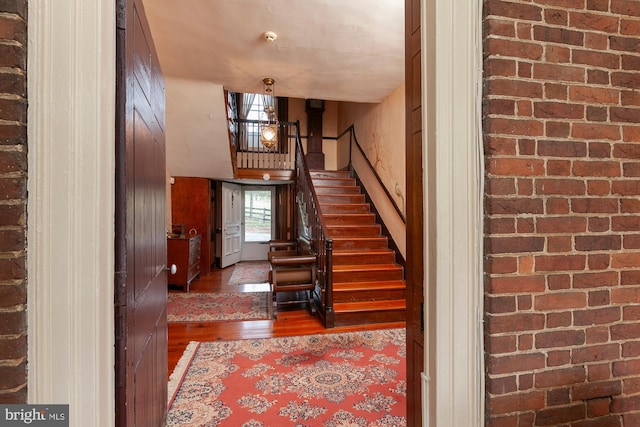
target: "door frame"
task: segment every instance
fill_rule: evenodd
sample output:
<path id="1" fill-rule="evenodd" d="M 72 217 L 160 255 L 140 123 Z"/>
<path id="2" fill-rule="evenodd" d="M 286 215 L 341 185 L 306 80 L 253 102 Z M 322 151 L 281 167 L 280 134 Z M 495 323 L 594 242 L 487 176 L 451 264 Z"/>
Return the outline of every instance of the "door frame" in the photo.
<path id="1" fill-rule="evenodd" d="M 484 415 L 483 282 L 483 154 L 481 109 L 482 91 L 482 0 L 420 0 L 422 60 L 423 185 L 424 231 L 425 358 L 422 379 L 423 423 L 429 426 L 484 426 Z"/>
<path id="2" fill-rule="evenodd" d="M 69 404 L 69 415 L 74 425 L 113 426 L 115 401 L 114 374 L 114 297 L 115 93 L 115 2 L 91 1 L 58 0 L 54 3 L 30 0 L 28 4 L 28 83 L 29 103 L 27 133 L 28 137 L 28 269 L 28 402 Z"/>
<path id="3" fill-rule="evenodd" d="M 70 403 L 71 418 L 97 426 L 113 426 L 115 405 L 113 353 L 104 349 L 113 349 L 113 256 L 115 101 L 115 8 L 112 2 L 57 0 L 54 4 L 29 0 L 28 88 L 30 103 L 28 119 L 29 161 L 28 237 L 29 245 L 28 270 L 28 322 L 29 402 Z M 438 161 L 438 174 L 444 187 L 433 196 L 447 198 L 447 193 L 471 202 L 472 209 L 457 209 L 445 215 L 448 225 L 476 223 L 482 211 L 476 212 L 482 181 L 481 166 L 472 161 L 474 173 L 457 176 L 453 165 L 470 161 L 468 156 L 478 149 L 480 84 L 475 88 L 464 85 L 458 89 L 452 84 L 465 76 L 477 83 L 480 69 L 476 52 L 482 47 L 478 32 L 482 18 L 480 1 L 440 0 L 422 0 L 422 24 L 431 31 L 423 36 L 423 45 L 436 47 L 438 57 L 452 49 L 475 52 L 469 57 L 461 54 L 437 63 L 437 77 L 427 71 L 422 79 L 425 87 L 434 78 L 447 85 L 437 86 L 440 97 L 426 104 L 438 103 L 438 121 L 447 134 L 431 140 L 443 151 L 441 161 L 456 153 L 451 164 Z M 456 253 L 456 259 L 469 267 L 465 271 L 468 280 L 462 280 L 451 268 L 451 257 L 440 257 L 440 275 L 436 274 L 436 288 L 443 291 L 436 318 L 443 320 L 436 331 L 438 336 L 428 338 L 429 352 L 434 339 L 442 353 L 437 358 L 447 370 L 435 381 L 423 381 L 426 399 L 422 409 L 432 408 L 438 416 L 435 425 L 477 425 L 483 403 L 481 300 L 475 302 L 479 313 L 470 313 L 460 329 L 454 327 L 455 295 L 475 299 L 482 288 L 481 275 L 476 272 L 482 255 L 481 242 L 473 239 L 474 245 Z M 437 218 L 441 211 L 425 197 L 425 212 Z M 471 421 L 466 424 L 447 423 L 459 412 Z M 435 112 L 426 107 L 423 119 L 428 129 Z M 437 236 L 425 235 L 425 243 L 435 239 L 442 245 L 445 232 Z M 467 107 L 454 112 L 450 105 L 453 99 Z M 463 365 L 455 377 L 449 360 Z M 456 149 L 444 150 L 452 140 L 465 155 Z M 427 275 L 434 274 L 429 260 L 425 260 Z M 450 291 L 444 286 L 454 279 L 458 281 Z M 438 206 L 445 210 L 448 201 L 440 198 Z M 436 177 L 427 175 L 425 184 L 431 185 Z M 457 135 L 471 136 L 467 141 L 458 140 Z M 455 345 L 447 347 L 449 337 L 453 337 Z M 459 122 L 459 113 L 468 120 Z M 456 227 L 442 229 L 453 233 Z M 454 130 L 453 123 L 463 126 Z M 72 223 L 65 218 L 78 219 Z"/>

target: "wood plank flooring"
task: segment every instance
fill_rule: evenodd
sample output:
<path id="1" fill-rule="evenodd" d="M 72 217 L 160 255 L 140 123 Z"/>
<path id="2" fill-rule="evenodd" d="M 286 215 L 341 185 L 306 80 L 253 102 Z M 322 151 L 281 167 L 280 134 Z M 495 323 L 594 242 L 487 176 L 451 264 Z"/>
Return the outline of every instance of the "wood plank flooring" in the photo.
<path id="1" fill-rule="evenodd" d="M 342 332 L 388 328 L 405 328 L 405 321 L 401 322 L 354 325 L 325 329 L 317 315 L 312 315 L 308 309 L 301 308 L 284 311 L 279 309 L 277 320 L 226 321 L 183 323 L 168 323 L 168 371 L 170 375 L 190 341 L 206 341 L 231 340 L 305 335 Z M 190 292 L 248 292 L 269 291 L 269 284 L 228 285 L 228 283 L 235 267 L 231 266 L 223 269 L 216 268 L 212 272 L 193 281 L 190 287 Z M 168 292 L 184 292 L 184 290 L 171 290 Z"/>

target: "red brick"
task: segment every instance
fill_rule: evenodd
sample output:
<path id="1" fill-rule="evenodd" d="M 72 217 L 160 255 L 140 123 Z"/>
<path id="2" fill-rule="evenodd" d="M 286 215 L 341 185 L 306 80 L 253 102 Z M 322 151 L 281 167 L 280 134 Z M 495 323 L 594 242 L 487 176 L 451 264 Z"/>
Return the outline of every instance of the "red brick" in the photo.
<path id="1" fill-rule="evenodd" d="M 508 138 L 492 136 L 489 136 L 484 139 L 488 142 L 485 145 L 485 151 L 487 155 L 516 155 L 516 140 L 512 138 Z"/>
<path id="2" fill-rule="evenodd" d="M 612 185 L 612 193 L 616 195 L 636 197 L 640 194 L 640 181 L 614 181 Z"/>
<path id="3" fill-rule="evenodd" d="M 543 314 L 516 314 L 510 315 L 492 316 L 487 322 L 487 332 L 491 334 L 524 331 L 541 330 L 544 326 L 545 319 Z"/>
<path id="4" fill-rule="evenodd" d="M 588 32 L 585 35 L 584 43 L 584 47 L 589 50 L 596 51 L 601 51 L 608 50 L 609 40 L 607 35 L 602 33 Z"/>
<path id="5" fill-rule="evenodd" d="M 568 312 L 555 312 L 547 314 L 546 325 L 547 329 L 564 328 L 570 327 L 572 323 L 572 313 L 567 311 Z"/>
<path id="6" fill-rule="evenodd" d="M 501 76 L 506 77 L 514 77 L 516 74 L 516 61 L 509 59 L 496 58 L 492 57 L 485 60 L 484 67 L 486 74 L 493 77 L 497 77 Z M 510 25 L 513 27 L 513 24 Z"/>
<path id="7" fill-rule="evenodd" d="M 536 79 L 550 81 L 579 82 L 586 82 L 586 72 L 584 68 L 559 64 L 545 63 L 535 63 L 533 70 L 533 77 Z"/>
<path id="8" fill-rule="evenodd" d="M 519 100 L 516 104 L 516 112 L 517 116 L 522 117 L 532 117 L 533 113 L 533 109 L 532 104 L 530 101 L 526 100 Z M 521 152 L 521 154 L 527 154 L 522 152 Z"/>
<path id="9" fill-rule="evenodd" d="M 490 117 L 485 120 L 486 125 L 486 129 L 488 133 L 508 135 L 535 136 L 542 136 L 544 132 L 544 126 L 541 121 L 533 120 L 513 119 Z"/>
<path id="10" fill-rule="evenodd" d="M 555 256 L 536 256 L 536 271 L 560 271 L 583 270 L 585 267 L 586 258 L 581 255 L 559 255 Z"/>
<path id="11" fill-rule="evenodd" d="M 609 10 L 609 0 L 587 0 L 587 9 L 590 10 L 606 12 L 610 11 Z"/>
<path id="12" fill-rule="evenodd" d="M 611 378 L 611 367 L 609 363 L 603 363 L 601 364 L 591 364 L 587 366 L 588 376 L 588 381 L 592 382 L 601 381 L 607 380 Z"/>
<path id="13" fill-rule="evenodd" d="M 604 122 L 608 120 L 608 109 L 605 107 L 601 107 L 587 106 L 586 113 L 586 117 L 588 121 L 597 122 Z"/>
<path id="14" fill-rule="evenodd" d="M 640 123 L 640 109 L 636 108 L 612 107 L 611 106 L 610 111 L 611 122 Z M 637 85 L 640 86 L 640 79 L 638 79 Z M 620 139 L 618 138 L 609 138 L 612 139 Z"/>
<path id="15" fill-rule="evenodd" d="M 587 230 L 593 233 L 602 233 L 606 231 L 611 231 L 611 223 L 610 219 L 605 217 L 603 218 L 589 217 L 589 224 Z"/>
<path id="16" fill-rule="evenodd" d="M 512 335 L 507 336 L 495 336 L 487 337 L 485 341 L 486 343 L 486 350 L 488 354 L 495 355 L 506 353 L 511 353 L 517 350 L 516 343 L 516 337 Z"/>
<path id="17" fill-rule="evenodd" d="M 540 60 L 543 54 L 543 47 L 537 43 L 515 41 L 511 40 L 495 39 L 491 38 L 486 41 L 485 46 L 485 54 L 494 55 L 506 58 L 521 58 L 533 60 Z"/>
<path id="18" fill-rule="evenodd" d="M 538 179 L 536 182 L 536 193 L 540 195 L 584 195 L 586 192 L 585 181 L 573 179 Z"/>
<path id="19" fill-rule="evenodd" d="M 580 366 L 561 369 L 556 369 L 535 373 L 535 387 L 542 388 L 564 386 L 582 383 L 586 380 L 586 376 L 585 367 Z"/>
<path id="20" fill-rule="evenodd" d="M 589 150 L 589 157 L 594 158 L 611 158 L 612 146 L 610 143 L 600 142 L 590 142 L 588 146 L 589 147 L 588 152 Z"/>
<path id="21" fill-rule="evenodd" d="M 543 408 L 545 404 L 545 397 L 543 392 L 537 391 L 513 394 L 509 395 L 495 397 L 489 400 L 488 407 L 490 414 L 503 414 L 530 410 Z"/>
<path id="22" fill-rule="evenodd" d="M 556 275 L 549 275 L 547 279 L 549 288 L 551 290 L 569 289 L 571 286 L 571 276 L 567 274 L 558 274 Z"/>
<path id="23" fill-rule="evenodd" d="M 587 83 L 591 84 L 595 84 L 608 85 L 610 82 L 610 76 L 608 72 L 603 70 L 597 70 L 587 70 Z"/>
<path id="24" fill-rule="evenodd" d="M 492 175 L 505 176 L 540 176 L 544 174 L 544 161 L 540 159 L 524 159 L 502 158 L 494 158 L 489 161 L 487 165 L 487 173 Z"/>
<path id="25" fill-rule="evenodd" d="M 587 195 L 604 196 L 611 194 L 611 186 L 610 181 L 606 180 L 589 180 L 587 183 Z"/>
<path id="26" fill-rule="evenodd" d="M 534 302 L 534 306 L 537 311 L 559 310 L 568 309 L 583 308 L 587 306 L 586 301 L 587 303 L 586 293 L 582 292 L 566 292 L 562 293 L 549 293 L 535 296 Z"/>
<path id="27" fill-rule="evenodd" d="M 616 286 L 618 283 L 618 272 L 609 271 L 607 272 L 587 272 L 574 274 L 573 279 L 573 287 L 579 289 L 609 287 Z"/>
<path id="28" fill-rule="evenodd" d="M 543 25 L 534 25 L 534 40 L 545 42 L 559 43 L 561 44 L 579 46 L 583 46 L 584 42 L 584 33 L 564 28 L 541 26 Z"/>
<path id="29" fill-rule="evenodd" d="M 512 393 L 516 392 L 518 388 L 517 389 L 516 376 L 507 376 L 509 377 L 493 378 L 489 378 L 487 385 L 488 392 L 495 395 L 500 395 Z"/>
<path id="30" fill-rule="evenodd" d="M 567 160 L 547 160 L 547 177 L 567 177 L 571 175 L 571 161 Z"/>
<path id="31" fill-rule="evenodd" d="M 630 91 L 625 91 L 621 92 L 621 104 L 624 106 L 640 106 L 640 94 L 636 92 Z"/>
<path id="32" fill-rule="evenodd" d="M 531 40 L 532 36 L 532 30 L 531 32 L 532 27 L 530 23 L 526 22 L 521 22 L 516 24 L 516 37 L 521 40 Z"/>
<path id="33" fill-rule="evenodd" d="M 26 361 L 16 366 L 4 366 L 0 365 L 0 390 L 8 390 L 22 386 L 26 383 Z"/>
<path id="34" fill-rule="evenodd" d="M 21 336 L 3 338 L 0 342 L 0 360 L 18 360 L 24 358 L 27 352 L 27 339 L 26 335 L 19 335 Z"/>
<path id="35" fill-rule="evenodd" d="M 26 69 L 26 51 L 23 46 L 16 45 L 12 44 L 0 44 L 0 68 L 4 67 L 9 68 L 18 68 L 24 70 Z"/>
<path id="36" fill-rule="evenodd" d="M 604 270 L 609 268 L 611 260 L 610 254 L 588 254 L 588 268 L 593 271 L 600 270 Z"/>
<path id="37" fill-rule="evenodd" d="M 533 354 L 523 354 L 509 355 L 497 357 L 490 357 L 488 363 L 488 372 L 493 375 L 500 374 L 508 374 L 516 372 L 527 372 L 539 369 L 544 368 L 545 364 L 545 356 L 540 353 L 535 353 Z"/>
<path id="38" fill-rule="evenodd" d="M 572 126 L 572 130 L 571 135 L 576 138 L 602 140 L 604 139 L 609 140 L 620 140 L 621 136 L 621 131 L 619 126 L 613 125 L 590 123 L 574 123 Z"/>
<path id="39" fill-rule="evenodd" d="M 568 217 L 552 217 L 548 216 L 544 217 L 538 218 L 536 222 L 536 232 L 545 234 L 556 233 L 562 234 L 586 232 L 587 227 L 587 219 L 583 217 L 578 217 L 574 216 Z"/>
<path id="40" fill-rule="evenodd" d="M 565 405 L 570 403 L 569 388 L 562 388 L 560 389 L 554 389 L 547 391 L 547 406 L 552 406 Z"/>
<path id="41" fill-rule="evenodd" d="M 631 35 L 640 36 L 640 26 L 637 20 L 622 19 L 620 25 L 620 34 L 625 35 Z"/>
<path id="42" fill-rule="evenodd" d="M 626 177 L 640 177 L 640 164 L 636 163 L 623 163 L 623 176 Z M 639 210 L 634 209 L 634 212 L 638 212 Z"/>
<path id="43" fill-rule="evenodd" d="M 501 17 L 507 17 L 521 20 L 538 21 L 542 21 L 542 9 L 538 6 L 528 4 L 508 2 L 497 0 L 493 0 L 485 2 L 485 8 L 484 12 L 486 16 L 491 16 L 493 15 Z"/>
<path id="44" fill-rule="evenodd" d="M 623 241 L 623 248 L 626 249 L 640 249 L 640 235 L 636 234 L 634 235 L 625 235 Z"/>
<path id="45" fill-rule="evenodd" d="M 615 360 L 620 358 L 620 344 L 606 344 L 604 345 L 578 348 L 573 350 L 572 355 L 572 363 L 576 365 L 587 363 Z M 605 395 L 592 396 L 595 397 L 601 397 Z"/>
<path id="46" fill-rule="evenodd" d="M 569 90 L 569 99 L 572 101 L 600 104 L 616 104 L 620 102 L 620 91 L 615 89 L 602 88 L 589 86 L 572 86 Z"/>
<path id="47" fill-rule="evenodd" d="M 569 350 L 559 350 L 554 351 L 549 351 L 547 357 L 547 363 L 546 361 L 548 367 L 554 367 L 566 365 L 570 362 L 570 356 L 571 354 Z"/>
<path id="48" fill-rule="evenodd" d="M 501 17 L 496 18 L 485 18 L 483 22 L 483 31 L 485 36 L 501 36 L 505 37 L 514 38 L 516 34 L 515 31 L 515 26 L 513 22 L 508 20 L 500 19 Z M 489 73 L 489 75 L 494 76 L 494 73 Z"/>
<path id="49" fill-rule="evenodd" d="M 623 15 L 627 15 L 635 17 L 640 16 L 640 4 L 635 0 L 611 0 L 611 13 L 618 13 Z"/>
<path id="50" fill-rule="evenodd" d="M 568 86 L 564 84 L 554 83 L 550 83 L 548 82 L 544 84 L 544 96 L 546 99 L 567 100 L 568 98 Z"/>
<path id="51" fill-rule="evenodd" d="M 640 69 L 640 57 L 629 55 L 622 55 L 622 70 L 639 71 Z M 640 26 L 636 23 L 635 25 L 639 28 L 640 28 Z"/>
<path id="52" fill-rule="evenodd" d="M 638 73 L 630 72 L 615 72 L 610 75 L 612 85 L 615 86 L 632 89 L 637 88 L 640 82 L 640 76 L 638 76 Z M 629 120 L 629 121 L 633 122 L 633 120 Z M 626 119 L 622 121 L 627 121 Z"/>
<path id="53" fill-rule="evenodd" d="M 515 101 L 510 99 L 490 99 L 485 101 L 484 110 L 486 114 L 507 115 L 515 115 Z"/>
<path id="54" fill-rule="evenodd" d="M 545 237 L 523 237 L 517 236 L 515 237 L 499 237 L 489 238 L 484 241 L 488 251 L 494 254 L 499 253 L 511 253 L 534 252 L 540 252 L 544 249 Z"/>
<path id="55" fill-rule="evenodd" d="M 634 252 L 632 253 L 616 253 L 612 254 L 612 260 L 611 264 L 612 268 L 636 268 L 640 267 L 640 253 Z"/>
<path id="56" fill-rule="evenodd" d="M 563 46 L 547 45 L 545 48 L 545 58 L 546 62 L 551 63 L 569 63 L 571 59 L 571 50 Z"/>
<path id="57" fill-rule="evenodd" d="M 568 199 L 549 198 L 547 201 L 547 213 L 551 215 L 555 215 L 566 214 L 570 212 Z"/>
<path id="58" fill-rule="evenodd" d="M 538 142 L 538 155 L 552 157 L 585 157 L 587 154 L 587 146 L 585 142 L 571 141 L 556 141 L 544 140 Z"/>
<path id="59" fill-rule="evenodd" d="M 493 197 L 486 201 L 486 213 L 490 215 L 511 214 L 539 214 L 543 213 L 543 201 L 539 199 L 521 198 L 523 199 L 513 198 L 499 198 Z"/>
<path id="60" fill-rule="evenodd" d="M 624 287 L 626 288 L 611 289 L 611 299 L 612 303 L 617 304 L 640 304 L 640 288 L 634 288 Z"/>
<path id="61" fill-rule="evenodd" d="M 567 330 L 563 331 L 554 331 L 537 333 L 535 336 L 535 345 L 536 349 L 542 349 L 566 347 L 581 345 L 585 343 L 585 333 L 581 330 Z"/>
<path id="62" fill-rule="evenodd" d="M 615 158 L 628 159 L 636 159 L 640 158 L 640 145 L 634 144 L 616 143 L 614 145 L 613 154 Z"/>
<path id="63" fill-rule="evenodd" d="M 580 161 L 576 160 L 573 165 L 573 172 L 576 176 L 597 177 L 617 177 L 622 175 L 620 162 L 610 161 Z"/>
<path id="64" fill-rule="evenodd" d="M 599 198 L 595 199 L 591 198 L 587 198 L 581 199 L 577 198 L 571 200 L 571 210 L 575 213 L 618 213 L 618 200 L 610 198 Z"/>
<path id="65" fill-rule="evenodd" d="M 640 53 L 640 42 L 637 38 L 629 37 L 614 36 L 610 36 L 610 49 L 614 50 L 631 52 L 636 53 Z"/>
<path id="66" fill-rule="evenodd" d="M 550 253 L 557 253 L 562 252 L 564 253 L 572 251 L 572 238 L 569 236 L 549 236 L 547 239 L 547 251 Z"/>
<path id="67" fill-rule="evenodd" d="M 611 340 L 636 340 L 640 339 L 640 324 L 617 324 L 611 326 Z M 640 368 L 640 360 L 637 360 L 638 366 Z M 635 373 L 637 374 L 640 370 L 636 370 Z"/>
<path id="68" fill-rule="evenodd" d="M 601 14 L 571 12 L 569 15 L 569 25 L 574 28 L 589 30 L 593 30 L 612 33 L 617 33 L 619 25 L 619 18 Z"/>
<path id="69" fill-rule="evenodd" d="M 575 249 L 579 251 L 588 251 L 611 250 L 619 250 L 622 246 L 621 235 L 613 235 L 597 236 L 593 235 L 591 236 L 575 236 Z"/>
<path id="70" fill-rule="evenodd" d="M 487 280 L 487 290 L 493 294 L 503 294 L 520 293 L 524 292 L 529 293 L 545 292 L 545 280 L 543 276 L 506 276 L 504 277 L 492 277 Z"/>
<path id="71" fill-rule="evenodd" d="M 639 357 L 640 355 L 640 342 L 636 341 L 634 342 L 627 342 L 622 344 L 622 356 L 626 358 L 635 357 Z M 640 378 L 637 379 L 640 380 Z"/>
<path id="72" fill-rule="evenodd" d="M 533 304 L 531 295 L 525 295 L 527 294 L 523 295 L 518 295 L 517 298 L 517 304 L 518 310 L 525 311 L 527 311 L 531 309 Z"/>
<path id="73" fill-rule="evenodd" d="M 556 137 L 565 138 L 570 135 L 570 124 L 567 122 L 559 122 L 547 121 L 545 124 L 545 135 L 548 137 Z"/>
<path id="74" fill-rule="evenodd" d="M 533 336 L 530 334 L 526 334 L 518 337 L 518 351 L 527 351 L 533 349 Z"/>
<path id="75" fill-rule="evenodd" d="M 0 281 L 8 281 L 21 280 L 25 279 L 26 275 L 26 261 L 24 256 L 16 256 L 18 257 L 6 258 L 0 258 Z"/>
<path id="76" fill-rule="evenodd" d="M 487 313 L 496 314 L 512 313 L 516 311 L 516 301 L 514 296 L 508 297 L 505 296 L 501 297 L 492 297 L 494 296 L 486 298 L 485 304 L 486 302 L 485 309 Z"/>
<path id="77" fill-rule="evenodd" d="M 544 9 L 544 19 L 546 23 L 551 24 L 565 26 L 568 24 L 568 14 L 566 10 L 556 9 Z"/>
<path id="78" fill-rule="evenodd" d="M 26 311 L 12 311 L 0 313 L 0 335 L 20 335 L 26 332 Z"/>
<path id="79" fill-rule="evenodd" d="M 622 382 L 616 379 L 615 381 L 595 382 L 585 384 L 577 385 L 572 388 L 573 392 L 573 398 L 576 400 L 588 400 L 618 395 L 622 393 Z"/>
<path id="80" fill-rule="evenodd" d="M 609 335 L 608 325 L 603 326 L 592 326 L 587 328 L 585 332 L 586 332 L 586 343 L 590 345 L 603 344 L 610 342 Z"/>
<path id="81" fill-rule="evenodd" d="M 0 308 L 12 307 L 26 304 L 26 287 L 22 285 L 0 285 Z"/>
<path id="82" fill-rule="evenodd" d="M 583 105 L 579 104 L 573 104 L 554 102 L 536 102 L 534 106 L 534 115 L 538 118 L 550 118 L 577 119 L 581 119 L 585 117 L 585 109 Z"/>

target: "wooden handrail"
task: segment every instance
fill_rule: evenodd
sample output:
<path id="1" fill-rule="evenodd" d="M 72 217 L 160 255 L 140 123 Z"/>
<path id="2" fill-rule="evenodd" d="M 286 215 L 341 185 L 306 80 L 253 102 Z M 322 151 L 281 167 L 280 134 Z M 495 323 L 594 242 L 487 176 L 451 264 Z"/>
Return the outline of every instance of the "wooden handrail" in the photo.
<path id="1" fill-rule="evenodd" d="M 338 140 L 346 134 L 350 132 L 349 157 L 349 169 L 353 169 L 352 160 L 352 148 L 353 142 L 360 153 L 365 160 L 368 167 L 376 179 L 379 185 L 384 191 L 386 196 L 392 204 L 396 212 L 406 225 L 406 218 L 404 214 L 397 204 L 395 200 L 389 192 L 375 169 L 359 143 L 356 134 L 354 125 L 352 124 L 339 134 L 337 138 Z"/>
<path id="2" fill-rule="evenodd" d="M 333 242 L 328 233 L 328 228 L 320 211 L 320 205 L 312 181 L 299 135 L 299 124 L 297 124 L 296 141 L 296 197 L 299 209 L 299 230 L 297 234 L 301 235 L 301 239 L 309 241 L 312 254 L 317 257 L 317 277 L 319 290 L 316 294 L 319 301 L 319 311 L 324 319 L 325 327 L 330 328 L 334 326 L 333 292 L 332 255 Z"/>

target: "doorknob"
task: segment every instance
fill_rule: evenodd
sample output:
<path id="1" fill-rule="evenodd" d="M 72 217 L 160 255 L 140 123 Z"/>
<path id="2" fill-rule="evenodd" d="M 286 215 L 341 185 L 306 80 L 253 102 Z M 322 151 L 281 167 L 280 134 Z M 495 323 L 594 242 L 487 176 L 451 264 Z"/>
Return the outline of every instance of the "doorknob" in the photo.
<path id="1" fill-rule="evenodd" d="M 166 268 L 166 270 L 170 272 L 173 275 L 175 275 L 177 271 L 177 266 L 174 264 L 170 265 L 172 266 Z"/>

